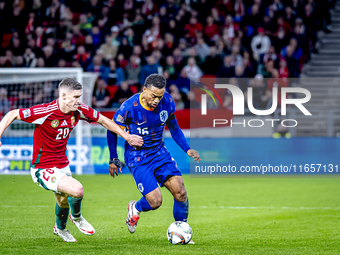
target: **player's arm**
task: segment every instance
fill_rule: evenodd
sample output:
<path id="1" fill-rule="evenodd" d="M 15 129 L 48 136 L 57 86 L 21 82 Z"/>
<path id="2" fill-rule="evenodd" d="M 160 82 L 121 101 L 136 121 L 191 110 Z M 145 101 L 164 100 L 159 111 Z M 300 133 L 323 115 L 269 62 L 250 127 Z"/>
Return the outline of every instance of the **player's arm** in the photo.
<path id="1" fill-rule="evenodd" d="M 199 154 L 196 150 L 191 149 L 187 142 L 183 133 L 179 126 L 175 116 L 174 114 L 171 114 L 168 119 L 167 122 L 167 127 L 169 128 L 171 135 L 175 141 L 187 154 L 189 156 L 194 158 L 194 161 L 197 161 L 197 163 L 202 160 Z"/>
<path id="2" fill-rule="evenodd" d="M 119 167 L 120 172 L 122 172 L 122 165 L 119 159 L 118 160 L 117 149 L 117 134 L 108 130 L 107 131 L 107 141 L 109 149 L 110 155 L 109 167 L 109 171 L 110 175 L 114 178 L 118 173 L 117 171 Z"/>
<path id="3" fill-rule="evenodd" d="M 21 119 L 19 113 L 19 109 L 18 109 L 10 111 L 6 114 L 0 123 L 0 138 L 9 125 L 16 119 L 20 120 Z M 0 147 L 1 145 L 2 144 L 0 140 Z"/>
<path id="4" fill-rule="evenodd" d="M 140 147 L 143 145 L 143 138 L 137 135 L 131 135 L 126 132 L 119 127 L 115 122 L 100 114 L 99 113 L 99 118 L 97 122 L 110 131 L 120 135 L 123 138 L 132 146 L 137 147 L 135 146 Z"/>

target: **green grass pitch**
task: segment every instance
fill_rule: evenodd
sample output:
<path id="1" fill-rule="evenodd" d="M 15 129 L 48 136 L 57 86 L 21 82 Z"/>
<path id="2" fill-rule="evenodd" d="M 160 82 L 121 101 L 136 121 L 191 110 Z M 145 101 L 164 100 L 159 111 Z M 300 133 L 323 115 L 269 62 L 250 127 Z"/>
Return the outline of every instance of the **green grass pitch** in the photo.
<path id="1" fill-rule="evenodd" d="M 53 194 L 44 190 L 33 183 L 30 176 L 11 176 L 1 175 L 0 180 L 0 254 L 7 254 L 340 254 L 339 218 L 340 214 L 340 178 L 196 178 L 184 177 L 190 203 L 190 213 L 188 222 L 193 228 L 195 245 L 171 245 L 166 238 L 167 227 L 173 222 L 172 211 L 173 200 L 169 192 L 163 187 L 163 206 L 157 210 L 142 214 L 135 234 L 130 234 L 125 225 L 128 202 L 133 199 L 139 200 L 140 195 L 130 175 L 121 175 L 113 180 L 109 175 L 75 176 L 84 186 L 85 194 L 82 206 L 82 215 L 97 229 L 94 236 L 83 235 L 69 220 L 67 227 L 79 243 L 64 243 L 61 238 L 54 235 L 52 230 L 55 220 L 54 210 L 55 202 Z"/>

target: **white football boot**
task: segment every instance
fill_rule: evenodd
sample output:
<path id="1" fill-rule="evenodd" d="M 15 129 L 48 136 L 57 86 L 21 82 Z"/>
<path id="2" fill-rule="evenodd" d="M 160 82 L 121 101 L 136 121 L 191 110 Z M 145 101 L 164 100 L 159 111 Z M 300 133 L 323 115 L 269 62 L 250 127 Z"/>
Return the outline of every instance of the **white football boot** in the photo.
<path id="1" fill-rule="evenodd" d="M 126 224 L 128 229 L 130 233 L 134 233 L 135 232 L 137 227 L 137 223 L 140 218 L 140 216 L 134 206 L 136 202 L 137 201 L 133 200 L 129 202 L 128 207 L 128 214 L 126 220 Z"/>
<path id="2" fill-rule="evenodd" d="M 84 234 L 89 235 L 93 235 L 95 232 L 95 230 L 90 223 L 87 222 L 83 217 L 84 216 L 77 217 L 73 217 L 70 213 L 69 217 L 72 223 Z"/>
<path id="3" fill-rule="evenodd" d="M 188 244 L 195 244 L 195 242 L 191 239 Z"/>
<path id="4" fill-rule="evenodd" d="M 77 242 L 77 241 L 70 233 L 68 229 L 66 230 L 67 229 L 62 230 L 57 228 L 57 225 L 55 225 L 53 229 L 54 234 L 61 237 L 65 242 Z"/>

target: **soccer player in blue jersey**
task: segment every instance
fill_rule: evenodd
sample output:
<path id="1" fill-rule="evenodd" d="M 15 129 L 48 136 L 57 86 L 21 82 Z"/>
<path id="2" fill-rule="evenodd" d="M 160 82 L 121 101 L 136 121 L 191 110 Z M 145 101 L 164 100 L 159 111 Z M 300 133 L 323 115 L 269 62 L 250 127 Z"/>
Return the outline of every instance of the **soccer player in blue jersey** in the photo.
<path id="1" fill-rule="evenodd" d="M 173 215 L 176 221 L 187 221 L 189 204 L 186 191 L 181 173 L 176 163 L 165 147 L 162 140 L 163 136 L 163 130 L 166 123 L 170 131 L 173 138 L 180 147 L 191 157 L 198 162 L 202 160 L 198 152 L 190 148 L 178 124 L 174 114 L 175 110 L 175 104 L 171 96 L 165 92 L 166 81 L 163 76 L 156 74 L 152 74 L 146 78 L 142 93 L 136 94 L 124 102 L 114 116 L 113 121 L 132 134 L 142 135 L 144 143 L 142 147 L 133 147 L 125 142 L 125 161 L 129 169 L 132 174 L 138 189 L 143 196 L 139 201 L 130 201 L 128 207 L 128 215 L 126 220 L 126 224 L 130 233 L 134 233 L 136 229 L 141 212 L 158 209 L 162 203 L 162 195 L 158 183 L 161 187 L 165 186 L 172 194 L 174 198 Z M 117 156 L 116 148 L 117 146 L 117 134 L 108 131 L 107 137 L 110 153 L 109 171 L 111 176 L 117 175 L 117 168 L 121 169 L 121 164 Z"/>

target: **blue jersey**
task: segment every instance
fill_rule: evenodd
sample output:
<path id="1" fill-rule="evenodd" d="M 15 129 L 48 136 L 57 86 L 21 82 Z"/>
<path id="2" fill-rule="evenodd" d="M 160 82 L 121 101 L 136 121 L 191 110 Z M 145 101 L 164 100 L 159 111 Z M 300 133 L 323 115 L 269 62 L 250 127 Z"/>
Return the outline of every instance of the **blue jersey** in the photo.
<path id="1" fill-rule="evenodd" d="M 171 96 L 166 92 L 157 107 L 153 110 L 150 109 L 142 103 L 142 93 L 138 93 L 133 96 L 124 102 L 114 116 L 113 120 L 122 127 L 126 128 L 129 133 L 142 136 L 144 143 L 142 147 L 136 149 L 125 142 L 125 160 L 129 167 L 139 164 L 145 164 L 152 160 L 156 156 L 162 156 L 166 151 L 163 140 L 162 141 L 164 127 L 170 115 L 174 114 L 175 110 L 175 104 Z"/>

